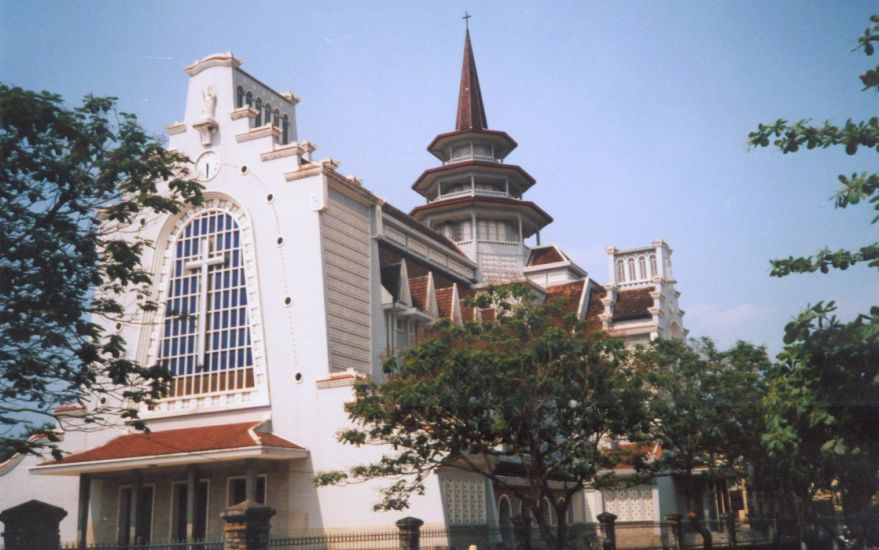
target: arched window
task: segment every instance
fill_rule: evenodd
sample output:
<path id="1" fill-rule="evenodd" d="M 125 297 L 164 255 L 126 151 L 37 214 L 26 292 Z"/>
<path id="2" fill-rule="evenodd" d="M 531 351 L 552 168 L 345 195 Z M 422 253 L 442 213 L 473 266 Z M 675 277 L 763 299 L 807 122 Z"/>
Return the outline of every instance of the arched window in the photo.
<path id="1" fill-rule="evenodd" d="M 641 256 L 638 258 L 639 276 L 640 279 L 647 279 L 648 277 L 646 264 L 646 260 L 644 256 Z"/>
<path id="2" fill-rule="evenodd" d="M 172 244 L 173 256 L 158 353 L 159 363 L 173 374 L 169 397 L 218 392 L 226 392 L 254 387 L 255 377 L 248 311 L 248 300 L 239 227 L 231 215 L 223 209 L 206 209 L 194 217 L 180 229 Z"/>
<path id="3" fill-rule="evenodd" d="M 626 281 L 624 263 L 623 259 L 618 259 L 616 263 L 616 283 L 622 283 Z"/>
<path id="4" fill-rule="evenodd" d="M 253 106 L 253 100 L 252 93 L 248 91 L 245 97 L 245 101 L 247 106 Z"/>
<path id="5" fill-rule="evenodd" d="M 236 92 L 236 108 L 240 108 L 244 106 L 244 91 L 242 86 L 238 86 Z"/>
<path id="6" fill-rule="evenodd" d="M 656 276 L 658 273 L 656 261 L 656 256 L 652 254 L 649 256 L 650 266 L 650 272 L 651 278 Z"/>
<path id="7" fill-rule="evenodd" d="M 628 258 L 627 262 L 628 272 L 628 277 L 630 281 L 636 280 L 635 265 L 634 258 Z"/>
<path id="8" fill-rule="evenodd" d="M 285 144 L 289 143 L 289 118 L 287 114 L 284 114 L 282 121 L 282 143 Z"/>
<path id="9" fill-rule="evenodd" d="M 506 495 L 502 495 L 499 500 L 498 505 L 498 527 L 501 532 L 501 537 L 505 544 L 509 545 L 513 541 L 512 524 L 512 507 L 509 499 Z"/>
<path id="10" fill-rule="evenodd" d="M 255 119 L 254 124 L 258 127 L 263 124 L 262 119 L 262 102 L 261 98 L 257 98 L 255 104 L 255 109 L 257 113 Z"/>
<path id="11" fill-rule="evenodd" d="M 281 118 L 279 110 L 275 109 L 273 117 L 273 122 L 274 126 L 281 126 Z"/>
<path id="12" fill-rule="evenodd" d="M 272 117 L 273 111 L 271 105 L 268 103 L 266 103 L 264 109 L 264 124 L 272 124 Z"/>

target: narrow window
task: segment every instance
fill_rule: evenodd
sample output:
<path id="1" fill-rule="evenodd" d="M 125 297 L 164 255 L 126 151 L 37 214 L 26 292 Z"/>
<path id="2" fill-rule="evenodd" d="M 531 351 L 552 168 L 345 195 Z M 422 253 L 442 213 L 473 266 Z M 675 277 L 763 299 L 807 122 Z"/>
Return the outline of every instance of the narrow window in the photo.
<path id="1" fill-rule="evenodd" d="M 616 275 L 617 283 L 625 282 L 625 275 L 624 262 L 622 259 L 618 259 L 616 263 Z"/>
<path id="2" fill-rule="evenodd" d="M 238 86 L 237 88 L 236 97 L 236 108 L 240 108 L 244 106 L 244 91 L 242 86 Z"/>
<path id="3" fill-rule="evenodd" d="M 139 544 L 148 544 L 151 540 L 153 508 L 153 485 L 144 485 L 140 487 L 137 509 L 137 519 L 133 531 L 134 538 L 131 537 L 132 533 L 131 517 L 133 492 L 130 486 L 121 488 L 118 512 L 118 522 L 117 541 L 120 545 Z"/>
<path id="4" fill-rule="evenodd" d="M 282 121 L 282 144 L 289 144 L 289 118 L 287 114 L 284 114 Z"/>
<path id="5" fill-rule="evenodd" d="M 257 113 L 254 124 L 258 127 L 262 125 L 262 102 L 261 98 L 256 98 L 255 109 Z"/>
<path id="6" fill-rule="evenodd" d="M 656 262 L 656 257 L 655 255 L 651 255 L 649 256 L 650 264 L 650 277 L 654 277 L 658 274 Z"/>
<path id="7" fill-rule="evenodd" d="M 172 541 L 185 541 L 187 534 L 187 516 L 188 484 L 184 483 L 173 483 L 172 488 L 173 497 L 172 506 Z M 193 516 L 193 540 L 204 540 L 206 535 L 208 496 L 208 483 L 205 479 L 195 484 L 195 492 Z"/>
<path id="8" fill-rule="evenodd" d="M 266 103 L 264 109 L 264 124 L 270 125 L 273 123 L 272 118 L 272 113 L 273 113 L 271 105 L 268 103 Z"/>
<path id="9" fill-rule="evenodd" d="M 635 265 L 634 257 L 627 260 L 628 272 L 628 278 L 632 281 L 636 280 Z"/>
<path id="10" fill-rule="evenodd" d="M 249 106 L 253 106 L 253 99 L 252 94 L 251 92 L 247 92 L 245 97 L 246 105 Z"/>
<path id="11" fill-rule="evenodd" d="M 638 259 L 639 269 L 639 275 L 641 279 L 647 279 L 648 277 L 646 264 L 646 260 L 644 256 L 640 256 Z"/>
<path id="12" fill-rule="evenodd" d="M 281 126 L 281 118 L 280 113 L 277 109 L 274 111 L 273 120 L 273 124 L 276 126 Z"/>

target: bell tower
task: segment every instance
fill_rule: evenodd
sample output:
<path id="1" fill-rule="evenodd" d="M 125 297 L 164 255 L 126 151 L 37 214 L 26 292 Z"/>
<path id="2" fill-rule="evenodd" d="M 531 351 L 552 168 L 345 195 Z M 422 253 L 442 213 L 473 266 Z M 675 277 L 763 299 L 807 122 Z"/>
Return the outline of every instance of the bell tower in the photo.
<path id="1" fill-rule="evenodd" d="M 437 135 L 427 148 L 443 164 L 426 170 L 411 187 L 426 199 L 426 203 L 412 210 L 411 215 L 452 240 L 464 253 L 478 264 L 480 279 L 486 282 L 504 282 L 523 278 L 523 271 L 529 250 L 524 241 L 535 234 L 539 245 L 539 231 L 552 221 L 551 217 L 535 204 L 522 198 L 525 192 L 536 183 L 534 178 L 519 166 L 505 163 L 505 157 L 517 147 L 517 143 L 505 131 L 489 130 L 468 28 L 466 32 L 455 127 L 454 131 Z"/>

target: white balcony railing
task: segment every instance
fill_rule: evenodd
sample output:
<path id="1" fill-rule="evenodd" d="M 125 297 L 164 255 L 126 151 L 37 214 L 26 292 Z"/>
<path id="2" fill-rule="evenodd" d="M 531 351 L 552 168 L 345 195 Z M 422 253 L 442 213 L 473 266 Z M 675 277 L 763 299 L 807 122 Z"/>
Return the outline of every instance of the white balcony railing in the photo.
<path id="1" fill-rule="evenodd" d="M 501 191 L 478 189 L 473 189 L 471 188 L 462 190 L 445 193 L 439 195 L 429 202 L 432 202 L 457 198 L 473 196 L 501 197 L 502 198 L 520 198 L 505 191 Z"/>
<path id="2" fill-rule="evenodd" d="M 473 154 L 464 154 L 466 155 L 457 156 L 443 163 L 444 165 L 470 161 L 477 161 L 496 162 L 500 163 L 502 161 L 489 155 Z"/>

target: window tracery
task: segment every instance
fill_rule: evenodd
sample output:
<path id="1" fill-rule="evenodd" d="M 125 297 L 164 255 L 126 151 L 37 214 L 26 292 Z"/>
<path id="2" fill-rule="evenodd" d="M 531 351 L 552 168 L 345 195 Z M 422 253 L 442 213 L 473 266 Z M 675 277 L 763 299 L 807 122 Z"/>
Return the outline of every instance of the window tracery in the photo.
<path id="1" fill-rule="evenodd" d="M 254 363 L 248 309 L 248 299 L 239 226 L 228 211 L 215 208 L 203 210 L 187 222 L 174 237 L 173 248 L 158 354 L 159 364 L 169 370 L 174 377 L 169 392 L 170 397 L 245 389 L 255 386 Z"/>

